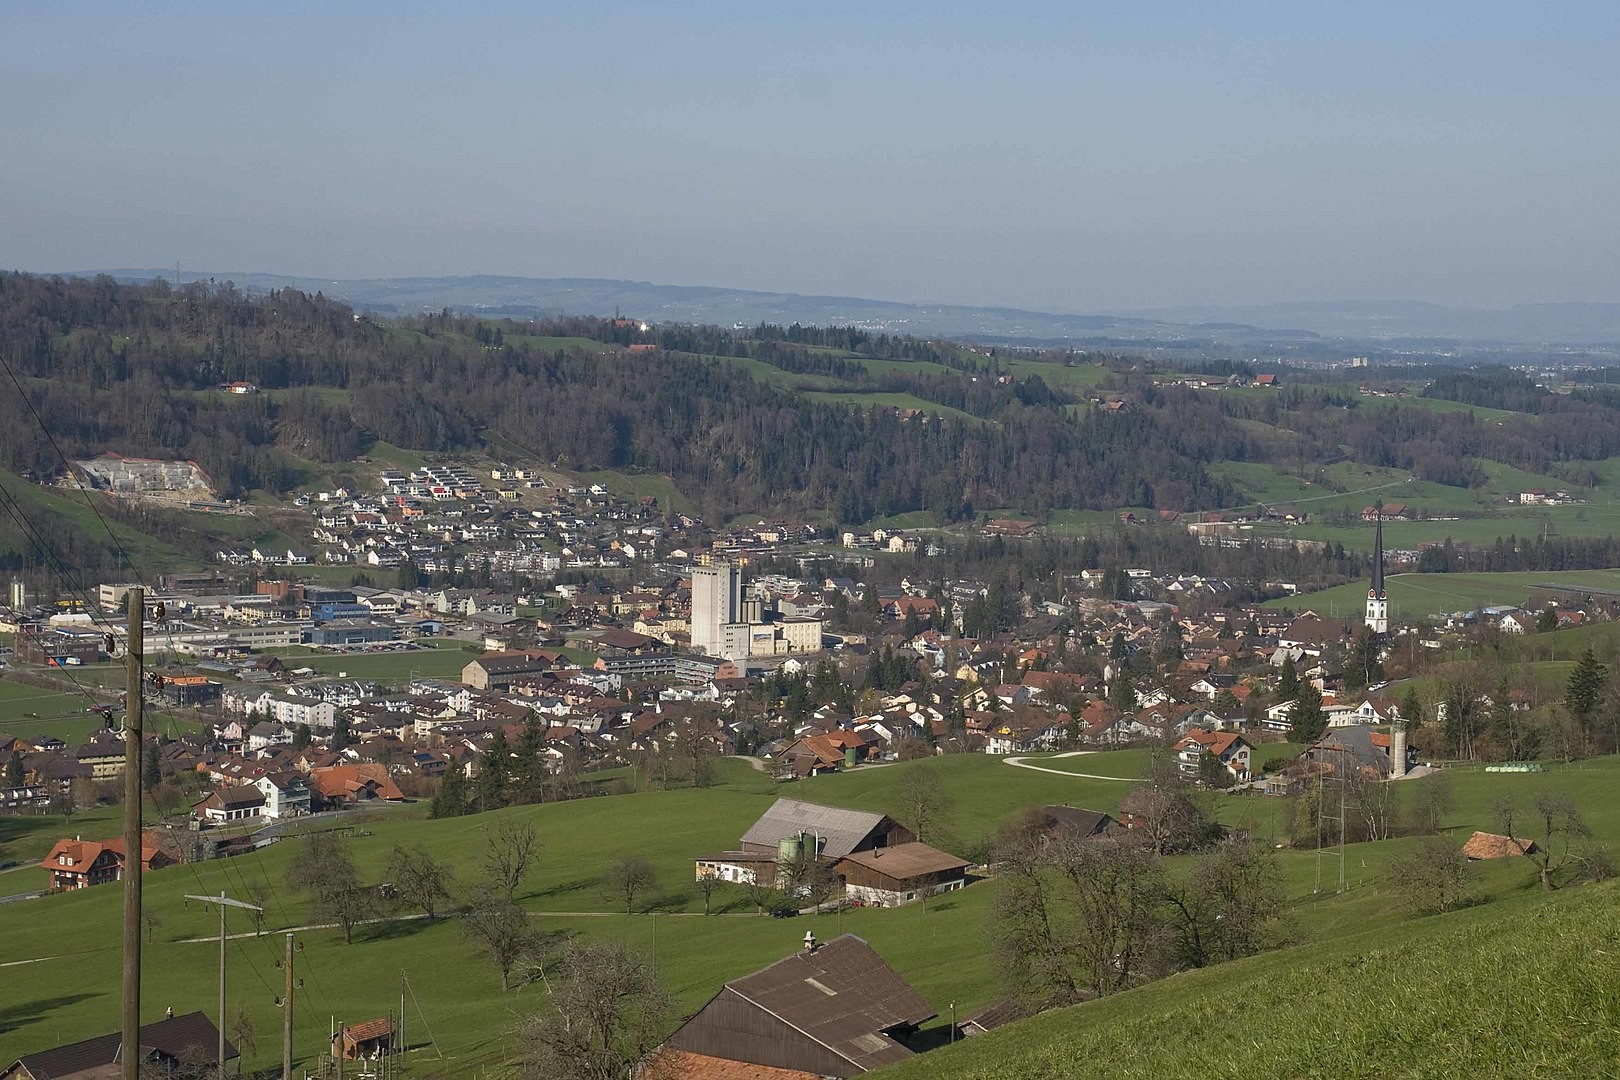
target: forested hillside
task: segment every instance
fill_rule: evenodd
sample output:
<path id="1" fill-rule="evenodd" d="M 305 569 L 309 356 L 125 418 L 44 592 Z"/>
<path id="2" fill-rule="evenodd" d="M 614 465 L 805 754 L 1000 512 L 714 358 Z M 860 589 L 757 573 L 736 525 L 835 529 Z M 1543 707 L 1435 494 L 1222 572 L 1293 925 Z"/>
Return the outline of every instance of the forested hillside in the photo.
<path id="1" fill-rule="evenodd" d="M 421 452 L 514 451 L 569 470 L 640 470 L 667 475 L 707 515 L 823 510 L 848 523 L 918 510 L 948 523 L 996 508 L 1044 517 L 1053 510 L 1212 509 L 1243 504 L 1263 494 L 1231 471 L 1232 462 L 1302 472 L 1341 460 L 1408 473 L 1446 489 L 1478 487 L 1493 464 L 1595 484 L 1589 464 L 1620 453 L 1620 411 L 1604 388 L 1557 396 L 1520 378 L 1449 373 L 1428 391 L 1431 401 L 1368 408 L 1352 386 L 1321 381 L 1258 394 L 1210 393 L 1152 378 L 1131 360 L 1066 354 L 1009 353 L 844 329 L 758 327 L 744 332 L 676 325 L 646 329 L 630 319 L 478 320 L 449 313 L 378 322 L 320 296 L 284 290 L 253 298 L 227 286 L 121 285 L 110 279 L 61 279 L 16 274 L 0 277 L 0 350 L 46 426 L 68 457 L 102 452 L 196 459 L 226 496 L 287 493 L 383 444 Z M 0 466 L 43 479 L 61 473 L 62 461 L 14 386 L 0 396 Z M 1452 402 L 1518 410 L 1512 423 L 1486 421 Z M 217 388 L 232 379 L 254 383 L 262 393 L 230 396 Z M 1242 370 L 1215 362 L 1208 374 Z"/>
<path id="2" fill-rule="evenodd" d="M 779 335 L 749 342 L 750 351 L 719 332 L 672 328 L 666 350 L 604 350 L 536 343 L 534 338 L 585 334 L 612 342 L 614 327 L 592 319 L 491 331 L 475 320 L 437 316 L 386 324 L 355 318 L 345 306 L 288 290 L 255 300 L 228 288 L 146 286 L 13 275 L 0 282 L 0 343 L 47 424 L 70 455 L 100 451 L 195 458 L 229 495 L 255 488 L 281 492 L 298 483 L 299 461 L 336 462 L 352 458 L 370 438 L 421 451 L 471 450 L 493 433 L 544 458 L 579 468 L 639 468 L 667 474 L 707 510 L 833 507 L 849 521 L 921 508 L 953 518 L 978 506 L 1069 507 L 1221 505 L 1237 495 L 1202 468 L 1217 457 L 1243 457 L 1246 439 L 1210 402 L 1186 391 L 1160 395 L 1130 413 L 1074 412 L 1075 399 L 1030 376 L 1006 384 L 945 369 L 928 343 L 851 338 L 846 348 L 877 358 L 932 360 L 882 377 Z M 832 388 L 911 393 L 953 415 L 903 419 L 891 409 L 861 409 L 810 399 L 697 351 L 751 352 L 780 371 L 820 374 Z M 6 465 L 47 476 L 61 465 L 15 394 L 4 399 Z M 213 389 L 228 380 L 245 380 L 273 393 L 233 399 Z"/>

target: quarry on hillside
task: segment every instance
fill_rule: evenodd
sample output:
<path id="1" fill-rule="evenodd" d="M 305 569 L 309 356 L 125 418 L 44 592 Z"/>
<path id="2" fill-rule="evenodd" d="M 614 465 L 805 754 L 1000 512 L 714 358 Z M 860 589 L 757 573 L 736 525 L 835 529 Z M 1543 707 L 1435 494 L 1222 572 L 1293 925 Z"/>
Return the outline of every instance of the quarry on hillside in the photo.
<path id="1" fill-rule="evenodd" d="M 108 454 L 91 459 L 74 461 L 74 469 L 89 487 L 119 497 L 144 498 L 182 505 L 192 509 L 227 509 L 226 504 L 219 502 L 209 476 L 193 461 L 137 458 Z"/>

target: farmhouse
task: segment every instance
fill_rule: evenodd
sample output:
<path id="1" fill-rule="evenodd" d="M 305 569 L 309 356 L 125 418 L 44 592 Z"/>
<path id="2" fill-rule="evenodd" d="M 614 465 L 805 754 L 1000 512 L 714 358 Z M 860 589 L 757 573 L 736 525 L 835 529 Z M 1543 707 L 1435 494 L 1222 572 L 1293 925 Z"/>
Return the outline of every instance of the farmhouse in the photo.
<path id="1" fill-rule="evenodd" d="M 936 894 L 960 889 L 965 886 L 966 861 L 922 843 L 914 842 L 853 853 L 834 863 L 832 868 L 845 880 L 845 898 L 865 906 L 894 907 Z"/>
<path id="2" fill-rule="evenodd" d="M 768 1078 L 772 1080 L 855 1076 L 914 1056 L 906 1043 L 935 1012 L 862 938 L 847 934 L 821 946 L 807 932 L 805 949 L 760 971 L 728 983 L 669 1038 L 657 1054 L 654 1073 L 676 1080 L 723 1077 Z"/>
<path id="3" fill-rule="evenodd" d="M 149 1063 L 153 1075 L 170 1076 L 181 1070 L 208 1068 L 210 1075 L 218 1066 L 219 1029 L 200 1010 L 142 1026 L 138 1037 L 144 1061 L 140 1073 L 147 1076 Z M 26 1055 L 0 1071 L 0 1080 L 104 1080 L 120 1075 L 121 1032 L 112 1033 Z M 236 1048 L 228 1039 L 224 1044 L 227 1063 L 240 1055 Z"/>
<path id="4" fill-rule="evenodd" d="M 125 846 L 122 838 L 96 842 L 88 842 L 76 838 L 59 840 L 40 864 L 51 873 L 50 891 L 73 891 L 122 879 L 125 862 Z M 157 834 L 145 832 L 142 838 L 142 870 L 160 869 L 174 862 L 162 851 Z"/>
<path id="5" fill-rule="evenodd" d="M 696 858 L 696 878 L 716 876 L 737 883 L 776 882 L 784 864 L 808 853 L 831 864 L 856 852 L 916 841 L 915 835 L 886 815 L 828 807 L 785 798 L 777 800 L 742 836 L 739 849 Z"/>

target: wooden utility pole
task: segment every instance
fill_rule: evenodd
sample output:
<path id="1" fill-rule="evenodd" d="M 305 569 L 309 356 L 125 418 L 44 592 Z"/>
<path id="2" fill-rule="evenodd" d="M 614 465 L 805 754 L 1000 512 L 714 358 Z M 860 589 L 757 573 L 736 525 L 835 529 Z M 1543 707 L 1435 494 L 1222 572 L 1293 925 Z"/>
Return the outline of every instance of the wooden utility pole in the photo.
<path id="1" fill-rule="evenodd" d="M 285 986 L 283 1004 L 282 1058 L 283 1062 L 283 1080 L 293 1080 L 292 1063 L 293 1021 L 293 1004 L 295 987 L 294 966 L 295 936 L 293 932 L 288 932 L 285 936 L 285 955 L 284 964 Z"/>
<path id="2" fill-rule="evenodd" d="M 401 975 L 401 989 L 400 996 L 401 1006 L 399 1016 L 399 1025 L 395 1041 L 398 1047 L 399 1063 L 399 1075 L 403 1076 L 405 1064 L 404 1054 L 408 1051 L 408 1045 L 406 1041 L 406 977 L 405 972 L 402 968 Z"/>
<path id="3" fill-rule="evenodd" d="M 226 1013 L 227 967 L 227 908 L 234 907 L 260 912 L 264 910 L 256 905 L 230 898 L 222 892 L 217 896 L 195 895 L 187 894 L 186 899 L 219 906 L 220 919 L 219 944 L 219 1003 L 217 1061 L 219 1080 L 225 1080 L 226 1075 L 225 1044 Z"/>
<path id="4" fill-rule="evenodd" d="M 143 712 L 144 588 L 132 587 L 127 594 L 125 747 L 124 866 L 121 1080 L 138 1080 L 140 1061 L 140 1007 L 142 884 L 142 838 Z"/>

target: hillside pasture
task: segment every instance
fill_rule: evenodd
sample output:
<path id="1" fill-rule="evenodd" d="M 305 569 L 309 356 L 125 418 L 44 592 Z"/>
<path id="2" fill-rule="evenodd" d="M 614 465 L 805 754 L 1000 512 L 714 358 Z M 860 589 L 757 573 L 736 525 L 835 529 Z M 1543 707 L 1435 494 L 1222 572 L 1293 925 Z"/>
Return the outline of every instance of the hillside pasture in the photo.
<path id="1" fill-rule="evenodd" d="M 869 940 L 942 1014 L 953 1000 L 960 1016 L 998 999 L 1005 991 L 987 935 L 996 902 L 993 882 L 901 910 L 855 910 L 783 921 L 759 917 L 739 888 L 726 887 L 707 917 L 692 882 L 692 857 L 727 848 L 778 795 L 887 812 L 904 820 L 907 786 L 919 770 L 933 771 L 952 803 L 933 841 L 958 851 L 981 848 L 1000 823 L 1029 804 L 1067 802 L 1112 812 L 1131 784 L 1017 769 L 984 754 L 874 767 L 779 785 L 741 761 L 721 761 L 713 788 L 638 792 L 438 821 L 423 819 L 420 806 L 353 815 L 351 845 L 363 882 L 379 882 L 394 844 L 418 846 L 453 866 L 459 892 L 478 880 L 486 829 L 504 817 L 534 824 L 543 844 L 538 870 L 517 892 L 539 930 L 555 942 L 570 934 L 626 942 L 656 953 L 658 971 L 684 1015 L 722 984 L 794 951 L 807 928 L 824 940 L 849 931 Z M 501 993 L 497 973 L 449 917 L 431 921 L 402 912 L 357 928 L 352 946 L 331 928 L 300 929 L 299 975 L 307 981 L 295 1019 L 295 1054 L 311 1064 L 325 1040 L 328 1018 L 380 1015 L 398 1001 L 401 967 L 412 981 L 413 1070 L 417 1076 L 460 1077 L 509 1060 L 517 1017 L 545 1008 L 545 993 L 538 985 Z M 266 1067 L 276 1059 L 275 962 L 282 949 L 282 930 L 311 923 L 307 899 L 288 890 L 284 879 L 298 841 L 288 840 L 239 858 L 164 869 L 148 877 L 147 903 L 158 919 L 146 955 L 146 999 L 153 1009 L 215 1008 L 215 914 L 182 898 L 189 893 L 268 894 L 266 934 L 257 938 L 245 919 L 231 916 L 232 1003 L 246 1008 L 262 1035 L 245 1066 Z M 7 907 L 6 977 L 0 980 L 0 1059 L 55 1044 L 73 1034 L 117 1028 L 119 890 L 105 887 Z M 1284 952 L 1246 962 L 1280 974 L 1361 927 L 1389 927 L 1396 936 L 1410 932 L 1378 875 L 1408 841 L 1354 846 L 1347 855 L 1349 892 L 1313 897 L 1315 854 L 1306 850 L 1280 852 L 1288 893 L 1298 904 L 1291 934 L 1316 944 L 1312 953 Z M 1615 763 L 1599 762 L 1531 777 L 1461 772 L 1452 778 L 1457 808 L 1447 821 L 1459 839 L 1472 827 L 1488 827 L 1490 802 L 1503 791 L 1567 790 L 1584 805 L 1610 799 Z M 645 857 L 657 870 L 658 883 L 629 916 L 604 881 L 615 859 Z M 1210 795 L 1224 820 L 1252 823 L 1261 837 L 1286 807 L 1286 800 Z M 1516 904 L 1533 879 L 1527 864 L 1487 873 L 1480 895 Z M 1099 772 L 1128 772 L 1141 763 L 1139 750 L 1077 758 Z M 1588 806 L 1589 820 L 1605 839 L 1620 831 L 1620 811 Z M 30 854 L 48 844 L 59 818 L 27 839 Z M 1196 973 L 1133 992 L 1172 994 Z M 1222 969 L 1222 986 L 1246 968 Z"/>
<path id="2" fill-rule="evenodd" d="M 1579 592 L 1587 589 L 1604 592 L 1620 591 L 1620 570 L 1594 570 L 1496 573 L 1394 574 L 1385 578 L 1393 620 L 1408 617 L 1420 618 L 1490 606 L 1545 603 L 1560 592 Z M 1365 608 L 1366 582 L 1352 582 L 1335 588 L 1267 601 L 1263 606 L 1301 611 L 1312 610 L 1324 616 L 1354 615 Z"/>

